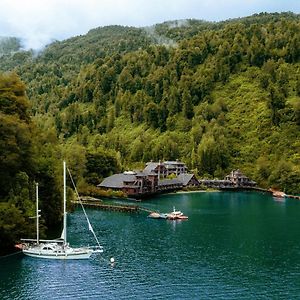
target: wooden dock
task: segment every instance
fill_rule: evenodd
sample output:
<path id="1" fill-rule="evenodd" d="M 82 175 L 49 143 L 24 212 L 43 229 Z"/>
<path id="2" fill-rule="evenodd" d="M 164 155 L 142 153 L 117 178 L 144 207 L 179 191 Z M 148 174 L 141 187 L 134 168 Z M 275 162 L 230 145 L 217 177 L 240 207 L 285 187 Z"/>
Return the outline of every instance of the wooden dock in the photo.
<path id="1" fill-rule="evenodd" d="M 290 195 L 285 195 L 286 198 L 288 198 L 300 200 L 300 196 Z"/>
<path id="2" fill-rule="evenodd" d="M 284 194 L 286 193 L 278 190 L 273 189 L 269 189 L 270 192 L 272 193 L 273 197 L 278 198 L 287 198 L 300 200 L 300 196 L 296 195 L 292 195 Z"/>
<path id="3" fill-rule="evenodd" d="M 135 213 L 139 211 L 139 206 L 135 205 L 121 205 L 105 204 L 101 201 L 97 201 L 93 200 L 91 201 L 83 200 L 82 203 L 85 207 L 90 207 L 99 209 L 104 210 L 115 211 L 124 212 Z M 78 201 L 72 201 L 72 204 L 78 205 L 81 203 Z"/>
<path id="4" fill-rule="evenodd" d="M 102 200 L 94 198 L 88 197 L 81 197 L 81 202 L 85 207 L 89 207 L 103 210 L 112 211 L 124 212 L 128 213 L 147 212 L 147 213 L 158 212 L 158 211 L 151 210 L 147 208 L 137 205 L 127 205 L 117 204 L 119 205 L 111 204 L 104 204 Z M 72 202 L 73 205 L 80 205 L 80 202 L 77 200 Z"/>
<path id="5" fill-rule="evenodd" d="M 139 208 L 138 206 L 139 211 L 143 211 L 148 213 L 152 213 L 155 212 L 160 213 L 158 211 L 150 210 L 150 209 L 139 206 Z"/>

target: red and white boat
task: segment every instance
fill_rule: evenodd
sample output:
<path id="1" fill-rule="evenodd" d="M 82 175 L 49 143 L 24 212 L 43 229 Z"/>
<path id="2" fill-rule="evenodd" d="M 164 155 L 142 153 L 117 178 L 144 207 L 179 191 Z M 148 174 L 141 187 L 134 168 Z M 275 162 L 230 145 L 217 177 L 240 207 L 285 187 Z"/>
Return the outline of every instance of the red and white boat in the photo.
<path id="1" fill-rule="evenodd" d="M 167 219 L 172 220 L 187 220 L 188 218 L 188 216 L 182 215 L 184 214 L 180 211 L 176 211 L 174 206 L 173 208 L 173 212 L 167 214 Z"/>

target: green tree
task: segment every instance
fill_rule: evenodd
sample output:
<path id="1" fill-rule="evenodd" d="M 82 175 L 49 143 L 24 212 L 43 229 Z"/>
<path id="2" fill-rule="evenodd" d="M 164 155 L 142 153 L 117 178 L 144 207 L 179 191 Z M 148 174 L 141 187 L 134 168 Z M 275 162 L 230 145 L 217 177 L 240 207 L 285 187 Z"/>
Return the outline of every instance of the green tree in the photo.
<path id="1" fill-rule="evenodd" d="M 274 125 L 279 125 L 280 121 L 280 115 L 279 110 L 284 108 L 285 106 L 285 98 L 281 91 L 280 92 L 276 85 L 273 84 L 269 86 L 269 99 L 268 103 L 269 107 L 271 110 L 272 121 Z"/>
<path id="2" fill-rule="evenodd" d="M 154 128 L 157 128 L 159 124 L 159 115 L 160 111 L 158 105 L 152 102 L 148 103 L 144 110 L 145 119 L 148 125 Z"/>
<path id="3" fill-rule="evenodd" d="M 198 159 L 198 168 L 201 174 L 207 174 L 214 175 L 217 170 L 219 169 L 223 170 L 227 168 L 229 163 L 229 156 L 227 144 L 224 136 L 218 136 L 217 140 L 211 135 L 205 134 L 202 139 L 200 144 L 199 144 L 197 153 Z"/>
<path id="4" fill-rule="evenodd" d="M 170 114 L 173 115 L 181 111 L 181 102 L 177 88 L 173 86 L 171 86 L 169 94 L 168 109 Z"/>
<path id="5" fill-rule="evenodd" d="M 101 179 L 119 171 L 120 167 L 117 160 L 115 155 L 114 155 L 110 152 L 104 150 L 104 149 L 99 148 L 98 147 L 97 152 L 91 152 L 87 153 L 86 158 L 87 159 L 86 166 L 86 171 L 85 175 L 87 179 L 88 183 L 93 184 L 95 185 L 100 183 Z"/>
<path id="6" fill-rule="evenodd" d="M 26 223 L 25 219 L 20 210 L 16 208 L 13 204 L 7 203 L 0 203 L 0 235 L 1 247 L 0 254 L 4 254 L 8 250 L 13 251 L 15 243 L 19 240 L 22 235 L 30 231 L 30 224 Z"/>
<path id="7" fill-rule="evenodd" d="M 28 111 L 29 103 L 25 95 L 25 87 L 15 74 L 2 75 L 0 74 L 0 137 L 0 161 L 1 165 L 0 172 L 0 196 L 5 196 L 13 187 L 15 175 L 20 171 L 23 171 L 27 173 L 33 173 L 33 150 L 31 142 L 32 138 L 32 126 Z"/>
<path id="8" fill-rule="evenodd" d="M 190 119 L 192 118 L 194 114 L 193 111 L 192 98 L 190 94 L 187 90 L 184 90 L 182 96 L 183 109 L 182 109 L 184 117 L 188 118 L 186 119 Z"/>

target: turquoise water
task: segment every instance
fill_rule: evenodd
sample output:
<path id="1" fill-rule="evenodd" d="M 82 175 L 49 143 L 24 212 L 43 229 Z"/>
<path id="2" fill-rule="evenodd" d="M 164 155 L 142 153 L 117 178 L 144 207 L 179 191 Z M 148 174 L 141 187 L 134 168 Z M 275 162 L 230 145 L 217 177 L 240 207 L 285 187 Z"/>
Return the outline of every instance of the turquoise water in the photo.
<path id="1" fill-rule="evenodd" d="M 88 214 L 96 232 L 105 250 L 103 254 L 93 256 L 90 260 L 80 261 L 55 261 L 35 259 L 18 255 L 0 259 L 0 299 L 300 299 L 300 200 L 276 201 L 268 195 L 250 192 L 244 193 L 215 193 L 193 193 L 166 195 L 140 203 L 145 207 L 163 212 L 170 212 L 174 206 L 190 217 L 188 221 L 171 221 L 148 219 L 144 213 L 134 214 L 111 212 L 89 209 Z M 78 210 L 68 216 L 69 238 L 72 245 L 93 244 L 93 239 L 89 232 L 82 212 Z M 110 257 L 114 257 L 117 262 L 112 266 L 108 261 Z"/>

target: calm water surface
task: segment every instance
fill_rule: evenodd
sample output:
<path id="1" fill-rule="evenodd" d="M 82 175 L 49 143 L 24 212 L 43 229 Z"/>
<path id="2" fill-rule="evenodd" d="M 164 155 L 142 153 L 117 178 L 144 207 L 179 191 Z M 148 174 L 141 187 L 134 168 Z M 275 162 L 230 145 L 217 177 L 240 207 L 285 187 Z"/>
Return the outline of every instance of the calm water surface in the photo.
<path id="1" fill-rule="evenodd" d="M 147 218 L 145 214 L 130 214 L 87 209 L 92 224 L 104 248 L 103 255 L 94 255 L 90 260 L 80 261 L 61 261 L 41 260 L 17 255 L 0 259 L 0 299 L 300 299 L 300 200 L 275 201 L 268 195 L 257 193 L 219 193 L 194 193 L 166 195 L 141 203 L 145 207 L 163 212 L 170 212 L 174 206 L 190 217 L 188 221 L 177 221 L 155 220 Z M 75 246 L 93 244 L 93 239 L 88 231 L 83 213 L 79 210 L 68 216 L 69 235 L 70 243 Z M 114 267 L 106 261 L 113 256 L 116 261 Z"/>

